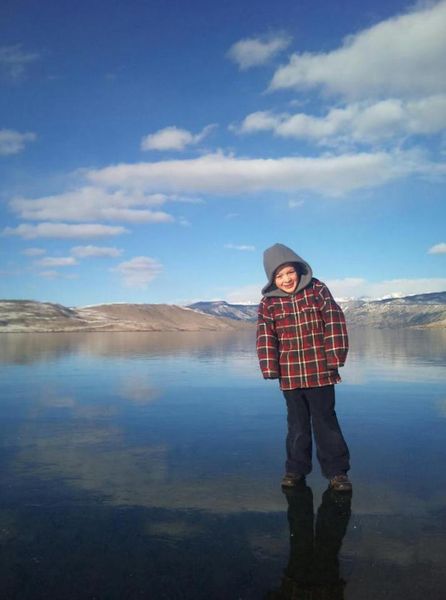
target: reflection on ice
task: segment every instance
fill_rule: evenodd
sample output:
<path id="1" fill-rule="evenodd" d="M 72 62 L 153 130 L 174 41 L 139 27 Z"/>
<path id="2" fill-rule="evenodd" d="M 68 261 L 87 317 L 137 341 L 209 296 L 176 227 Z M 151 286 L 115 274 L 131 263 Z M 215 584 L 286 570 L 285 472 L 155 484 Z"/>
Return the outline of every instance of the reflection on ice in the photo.
<path id="1" fill-rule="evenodd" d="M 1 334 L 0 362 L 24 364 L 40 361 L 54 360 L 65 356 L 76 355 L 99 357 L 118 357 L 126 359 L 180 356 L 190 356 L 203 357 L 218 356 L 224 360 L 238 349 L 245 351 L 254 344 L 255 328 L 237 332 L 232 331 L 212 332 L 81 332 L 75 333 Z"/>
<path id="2" fill-rule="evenodd" d="M 40 600 L 42 588 L 47 597 L 70 599 L 164 597 L 258 600 L 270 591 L 270 598 L 284 598 L 304 586 L 305 593 L 335 593 L 349 600 L 389 597 L 399 600 L 442 597 L 445 587 L 446 492 L 445 397 L 446 335 L 444 331 L 401 331 L 351 330 L 351 353 L 338 390 L 337 405 L 353 457 L 354 511 L 345 534 L 350 509 L 348 496 L 337 505 L 317 470 L 307 478 L 308 486 L 285 502 L 279 486 L 282 474 L 286 420 L 284 402 L 275 382 L 262 382 L 255 357 L 253 333 L 151 334 L 145 333 L 3 334 L 0 346 L 0 467 L 1 471 L 0 540 L 6 547 L 0 567 L 4 597 Z M 337 561 L 340 554 L 352 557 L 353 569 L 344 588 Z M 288 550 L 286 508 L 292 535 Z M 312 510 L 320 505 L 315 523 Z"/>
<path id="3" fill-rule="evenodd" d="M 353 329 L 349 333 L 351 347 L 348 360 L 341 374 L 346 383 L 357 384 L 366 383 L 371 380 L 380 381 L 410 381 L 414 382 L 429 381 L 440 381 L 443 376 L 438 367 L 446 364 L 446 329 L 426 330 L 403 329 L 389 331 L 381 329 Z"/>
<path id="4" fill-rule="evenodd" d="M 339 565 L 339 554 L 351 515 L 351 493 L 340 493 L 327 489 L 322 496 L 322 501 L 317 512 L 316 522 L 314 524 L 313 492 L 303 481 L 298 487 L 286 491 L 288 506 L 288 518 L 290 537 L 290 550 L 288 562 L 279 589 L 271 592 L 266 596 L 267 600 L 293 600 L 297 598 L 323 598 L 329 600 L 343 600 L 345 581 L 341 576 Z"/>

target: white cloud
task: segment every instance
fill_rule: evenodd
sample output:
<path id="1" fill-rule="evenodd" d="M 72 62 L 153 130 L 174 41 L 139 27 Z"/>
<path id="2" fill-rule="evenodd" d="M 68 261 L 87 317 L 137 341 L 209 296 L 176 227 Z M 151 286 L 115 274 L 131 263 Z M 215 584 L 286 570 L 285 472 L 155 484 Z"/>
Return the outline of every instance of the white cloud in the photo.
<path id="1" fill-rule="evenodd" d="M 238 245 L 229 243 L 224 246 L 227 249 L 231 249 L 241 251 L 255 251 L 255 246 L 251 245 Z"/>
<path id="2" fill-rule="evenodd" d="M 10 201 L 9 206 L 15 213 L 23 219 L 31 220 L 60 221 L 90 221 L 95 220 L 118 221 L 130 223 L 161 223 L 173 221 L 173 217 L 164 211 L 154 210 L 150 207 L 162 204 L 166 201 L 166 196 L 159 194 L 145 194 L 134 191 L 130 193 L 120 190 L 110 192 L 93 186 L 87 186 L 76 190 L 36 199 L 15 198 Z"/>
<path id="3" fill-rule="evenodd" d="M 442 242 L 443 243 L 439 243 L 431 247 L 428 252 L 430 254 L 445 254 L 446 252 L 446 243 Z"/>
<path id="4" fill-rule="evenodd" d="M 183 227 L 189 227 L 191 226 L 191 222 L 187 219 L 184 217 L 180 216 L 178 219 L 178 223 Z"/>
<path id="5" fill-rule="evenodd" d="M 115 247 L 98 246 L 89 245 L 85 246 L 76 246 L 71 249 L 71 253 L 75 256 L 80 258 L 99 257 L 109 257 L 114 258 L 119 256 L 122 254 L 122 250 Z"/>
<path id="6" fill-rule="evenodd" d="M 141 150 L 174 150 L 179 151 L 184 150 L 186 146 L 198 144 L 215 128 L 215 125 L 208 125 L 199 134 L 193 134 L 187 130 L 179 128 L 175 126 L 170 126 L 148 135 L 142 138 L 141 143 Z"/>
<path id="7" fill-rule="evenodd" d="M 276 115 L 269 111 L 258 111 L 247 115 L 239 128 L 233 126 L 233 129 L 242 133 L 251 133 L 260 131 L 275 130 L 285 118 L 290 117 L 287 115 Z"/>
<path id="8" fill-rule="evenodd" d="M 14 228 L 8 227 L 3 230 L 2 235 L 7 235 L 18 236 L 26 239 L 45 238 L 57 238 L 61 239 L 72 238 L 88 238 L 109 236 L 122 234 L 127 232 L 128 230 L 120 226 L 109 226 L 98 224 L 87 224 L 77 225 L 62 223 L 41 223 L 36 225 L 28 224 L 22 224 Z"/>
<path id="9" fill-rule="evenodd" d="M 382 185 L 390 181 L 413 174 L 433 173 L 442 172 L 443 166 L 430 164 L 417 152 L 404 152 L 394 151 L 321 156 L 317 157 L 289 157 L 262 159 L 242 158 L 220 154 L 211 154 L 188 160 L 175 160 L 133 164 L 123 164 L 89 172 L 86 176 L 97 185 L 112 186 L 143 190 L 161 190 L 176 193 L 242 194 L 269 191 L 295 192 L 301 190 L 309 190 L 332 196 L 340 195 L 356 189 Z"/>
<path id="10" fill-rule="evenodd" d="M 6 156 L 16 154 L 22 151 L 25 147 L 26 143 L 35 141 L 36 137 L 36 134 L 31 132 L 21 133 L 13 130 L 3 129 L 0 132 L 0 155 Z"/>
<path id="11" fill-rule="evenodd" d="M 32 247 L 24 249 L 21 253 L 24 255 L 32 257 L 39 256 L 40 256 L 46 253 L 46 250 L 42 248 Z"/>
<path id="12" fill-rule="evenodd" d="M 304 204 L 304 200 L 295 200 L 291 199 L 288 203 L 289 208 L 293 209 L 296 208 L 301 208 Z"/>
<path id="13" fill-rule="evenodd" d="M 46 257 L 36 261 L 37 262 L 34 264 L 45 267 L 58 267 L 73 266 L 79 263 L 72 257 Z"/>
<path id="14" fill-rule="evenodd" d="M 319 87 L 330 93 L 340 94 L 349 98 L 367 98 L 384 94 L 397 97 L 416 96 L 446 92 L 446 63 L 444 59 L 446 55 L 446 2 L 442 1 L 420 10 L 388 19 L 345 39 L 341 47 L 326 53 L 311 53 L 293 54 L 287 66 L 280 67 L 275 73 L 269 88 L 273 90 L 284 88 L 306 89 Z"/>
<path id="15" fill-rule="evenodd" d="M 49 271 L 42 271 L 37 274 L 41 277 L 43 277 L 49 279 L 54 279 L 59 277 L 60 275 L 57 271 L 51 270 L 47 270 Z"/>
<path id="16" fill-rule="evenodd" d="M 48 279 L 75 279 L 79 276 L 75 274 L 66 275 L 68 274 L 57 272 L 59 271 L 52 270 L 48 270 L 46 271 L 39 271 L 38 276 Z"/>
<path id="17" fill-rule="evenodd" d="M 255 304 L 260 302 L 261 296 L 261 290 L 266 281 L 258 284 L 249 285 L 236 289 L 229 291 L 225 294 L 225 298 L 227 302 L 235 304 Z"/>
<path id="18" fill-rule="evenodd" d="M 18 45 L 6 46 L 0 47 L 0 70 L 8 77 L 14 80 L 16 80 L 23 76 L 27 66 L 39 59 L 39 55 L 35 53 L 27 53 L 23 51 L 21 45 L 17 44 Z"/>
<path id="19" fill-rule="evenodd" d="M 270 130 L 276 135 L 281 137 L 300 138 L 327 144 L 341 142 L 375 142 L 389 139 L 399 136 L 436 134 L 446 128 L 446 93 L 420 99 L 405 101 L 397 99 L 389 99 L 373 103 L 353 103 L 341 108 L 333 108 L 325 115 L 321 117 L 300 113 L 292 115 L 284 114 L 277 115 L 267 111 L 254 112 L 246 117 L 239 128 L 240 133 L 247 133 Z"/>
<path id="20" fill-rule="evenodd" d="M 238 41 L 228 51 L 227 56 L 236 63 L 238 64 L 240 69 L 243 70 L 253 67 L 259 66 L 267 63 L 280 52 L 288 47 L 291 42 L 291 38 L 283 33 L 272 35 L 257 38 L 249 38 Z"/>
<path id="21" fill-rule="evenodd" d="M 145 288 L 162 270 L 162 265 L 156 260 L 152 258 L 143 256 L 139 256 L 120 264 L 112 270 L 117 271 L 122 277 L 124 285 L 131 287 Z"/>
<path id="22" fill-rule="evenodd" d="M 189 197 L 171 196 L 170 199 L 171 201 L 176 203 L 193 204 L 204 204 L 204 200 L 202 198 L 194 197 Z"/>

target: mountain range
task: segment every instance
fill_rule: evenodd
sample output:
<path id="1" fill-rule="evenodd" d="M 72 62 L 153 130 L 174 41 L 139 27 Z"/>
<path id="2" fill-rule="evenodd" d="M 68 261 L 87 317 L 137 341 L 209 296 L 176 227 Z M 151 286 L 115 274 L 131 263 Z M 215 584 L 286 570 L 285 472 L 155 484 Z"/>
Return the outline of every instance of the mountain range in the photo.
<path id="1" fill-rule="evenodd" d="M 232 319 L 222 318 L 198 312 L 186 307 L 162 304 L 133 304 L 127 303 L 107 304 L 74 308 L 69 308 L 59 304 L 38 302 L 30 300 L 2 300 L 0 304 L 0 332 L 15 332 L 108 331 L 215 331 L 236 329 L 249 326 L 245 323 L 239 323 Z"/>
<path id="2" fill-rule="evenodd" d="M 338 301 L 345 314 L 347 321 L 351 326 L 371 326 L 381 328 L 393 328 L 414 326 L 419 327 L 446 327 L 446 292 L 435 292 L 408 296 L 404 297 L 375 300 L 362 299 L 358 300 Z M 189 305 L 189 307 L 210 315 L 221 316 L 237 320 L 255 321 L 257 316 L 257 305 L 249 305 L 231 304 L 221 301 L 213 302 L 199 302 Z"/>
<path id="3" fill-rule="evenodd" d="M 227 331 L 251 327 L 257 316 L 257 305 L 230 304 L 224 301 L 206 302 L 198 302 L 185 307 L 163 304 L 105 304 L 85 307 L 69 308 L 59 304 L 40 302 L 29 300 L 0 300 L 0 332 L 113 331 Z M 385 328 L 419 327 L 439 328 L 446 327 L 446 292 L 413 295 L 400 298 L 374 300 L 353 300 L 339 302 L 344 311 L 349 326 Z"/>

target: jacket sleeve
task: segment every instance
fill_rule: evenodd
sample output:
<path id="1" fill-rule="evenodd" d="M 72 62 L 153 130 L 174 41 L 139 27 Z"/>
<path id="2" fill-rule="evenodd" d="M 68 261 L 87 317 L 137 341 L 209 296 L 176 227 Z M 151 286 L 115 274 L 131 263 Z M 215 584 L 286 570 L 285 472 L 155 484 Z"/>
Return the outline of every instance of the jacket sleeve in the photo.
<path id="1" fill-rule="evenodd" d="M 319 290 L 319 298 L 321 315 L 324 322 L 324 343 L 327 360 L 327 364 L 330 369 L 335 369 L 344 365 L 347 357 L 348 349 L 348 336 L 344 313 L 335 301 L 328 288 L 322 283 L 320 283 Z"/>
<path id="2" fill-rule="evenodd" d="M 263 298 L 258 309 L 257 332 L 257 341 L 256 345 L 260 368 L 265 379 L 275 379 L 279 377 L 280 373 L 278 355 L 278 341 L 275 329 L 274 321 L 269 312 Z"/>

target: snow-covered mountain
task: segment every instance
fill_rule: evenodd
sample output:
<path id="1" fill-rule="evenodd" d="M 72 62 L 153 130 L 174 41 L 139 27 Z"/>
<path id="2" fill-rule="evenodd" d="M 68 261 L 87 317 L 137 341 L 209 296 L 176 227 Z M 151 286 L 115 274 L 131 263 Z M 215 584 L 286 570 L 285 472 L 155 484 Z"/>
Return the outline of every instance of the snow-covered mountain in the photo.
<path id="1" fill-rule="evenodd" d="M 216 316 L 229 318 L 237 320 L 252 321 L 256 321 L 258 306 L 256 305 L 230 304 L 224 301 L 212 301 L 208 302 L 202 301 L 204 302 L 197 302 L 187 307 L 200 312 Z"/>
<path id="2" fill-rule="evenodd" d="M 230 304 L 224 301 L 210 302 L 198 302 L 186 307 L 162 304 L 107 304 L 95 306 L 68 308 L 59 304 L 20 300 L 0 300 L 0 332 L 55 331 L 212 331 L 238 329 L 251 326 L 257 318 L 257 305 Z M 345 313 L 349 326 L 368 326 L 380 328 L 421 327 L 446 327 L 446 292 L 421 294 L 399 298 L 375 300 L 352 300 L 339 302 Z"/>
<path id="3" fill-rule="evenodd" d="M 420 327 L 446 327 L 446 292 L 436 292 L 408 296 L 397 298 L 390 298 L 378 300 L 360 300 L 344 302 L 340 302 L 350 325 L 396 328 L 413 326 Z"/>
<path id="4" fill-rule="evenodd" d="M 344 311 L 349 325 L 397 328 L 398 327 L 418 326 L 427 327 L 446 327 L 446 292 L 435 292 L 408 296 L 399 298 L 390 298 L 378 300 L 352 300 L 339 302 Z M 189 308 L 212 315 L 225 317 L 238 320 L 255 321 L 257 314 L 257 305 L 248 305 L 230 304 L 224 301 L 198 302 L 189 306 Z"/>

